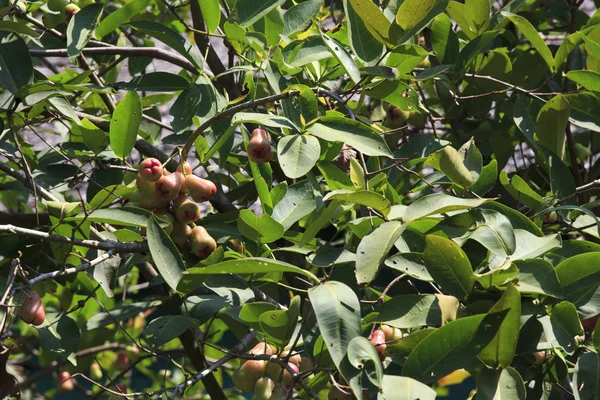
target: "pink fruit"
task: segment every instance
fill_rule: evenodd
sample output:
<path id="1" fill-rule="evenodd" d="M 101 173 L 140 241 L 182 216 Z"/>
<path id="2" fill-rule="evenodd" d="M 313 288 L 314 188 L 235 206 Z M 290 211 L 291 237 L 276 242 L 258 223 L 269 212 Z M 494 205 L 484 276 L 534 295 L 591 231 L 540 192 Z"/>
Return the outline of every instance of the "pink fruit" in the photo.
<path id="1" fill-rule="evenodd" d="M 154 158 L 147 158 L 140 163 L 139 176 L 143 179 L 149 182 L 155 182 L 159 180 L 163 175 L 163 171 L 164 169 L 162 163 L 158 159 Z"/>
<path id="2" fill-rule="evenodd" d="M 168 175 L 163 176 L 155 183 L 156 191 L 156 195 L 160 198 L 166 201 L 171 201 L 175 199 L 179 194 L 184 181 L 183 173 L 176 172 Z"/>
<path id="3" fill-rule="evenodd" d="M 185 182 L 184 186 L 188 191 L 193 200 L 200 203 L 208 200 L 217 192 L 216 186 L 213 182 L 196 176 L 192 174 L 190 174 L 185 177 Z"/>

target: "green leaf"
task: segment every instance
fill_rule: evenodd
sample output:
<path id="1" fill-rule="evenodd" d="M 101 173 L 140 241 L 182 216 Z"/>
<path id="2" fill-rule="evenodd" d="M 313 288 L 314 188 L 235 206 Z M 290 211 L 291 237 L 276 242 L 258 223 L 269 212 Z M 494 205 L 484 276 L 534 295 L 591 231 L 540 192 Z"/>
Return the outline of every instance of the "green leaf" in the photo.
<path id="1" fill-rule="evenodd" d="M 472 31 L 478 34 L 480 34 L 485 31 L 488 25 L 490 16 L 490 4 L 489 0 L 465 0 L 465 16 L 467 20 Z"/>
<path id="2" fill-rule="evenodd" d="M 299 296 L 295 296 L 291 301 L 287 310 L 271 310 L 262 313 L 258 319 L 259 324 L 262 330 L 270 341 L 274 343 L 281 348 L 285 347 L 292 337 L 297 326 L 301 300 Z"/>
<path id="3" fill-rule="evenodd" d="M 385 399 L 394 400 L 412 400 L 416 399 L 423 400 L 435 400 L 438 394 L 430 387 L 416 380 L 407 377 L 391 375 L 384 375 L 383 378 L 381 387 L 382 393 Z"/>
<path id="4" fill-rule="evenodd" d="M 375 320 L 400 329 L 409 329 L 427 326 L 438 326 L 442 324 L 442 310 L 438 298 L 434 295 L 429 294 L 425 295 L 409 294 L 395 296 L 376 308 L 374 312 L 376 313 Z"/>
<path id="5" fill-rule="evenodd" d="M 339 62 L 341 66 L 345 69 L 349 76 L 355 84 L 358 84 L 361 78 L 359 69 L 354 61 L 350 55 L 346 51 L 343 46 L 334 39 L 328 36 L 322 32 L 320 32 L 322 39 L 324 43 L 333 55 Z"/>
<path id="6" fill-rule="evenodd" d="M 80 339 L 80 332 L 77 324 L 72 318 L 65 314 L 48 313 L 44 324 L 40 327 L 36 328 L 39 335 L 39 345 L 43 350 L 48 351 L 68 357 L 75 366 L 76 364 L 69 356 L 78 351 Z"/>
<path id="7" fill-rule="evenodd" d="M 303 245 L 309 242 L 314 239 L 320 230 L 329 224 L 334 217 L 340 207 L 340 202 L 332 201 L 326 207 L 322 207 L 318 212 L 317 216 L 305 229 L 304 233 L 300 242 Z"/>
<path id="8" fill-rule="evenodd" d="M 465 165 L 462 157 L 457 150 L 450 146 L 447 146 L 428 157 L 427 163 L 442 172 L 456 184 L 464 188 L 467 188 L 474 184 L 477 180 L 478 176 L 474 176 Z"/>
<path id="9" fill-rule="evenodd" d="M 168 234 L 161 228 L 153 215 L 148 221 L 147 233 L 148 245 L 152 258 L 160 274 L 168 285 L 175 291 L 179 282 L 185 270 L 185 266 L 180 253 Z"/>
<path id="10" fill-rule="evenodd" d="M 556 267 L 556 274 L 565 294 L 565 298 L 577 305 L 591 295 L 597 289 L 600 284 L 600 252 L 591 252 L 570 257 L 560 263 Z"/>
<path id="11" fill-rule="evenodd" d="M 176 338 L 197 322 L 196 320 L 182 315 L 168 315 L 164 316 L 160 316 L 150 321 L 145 328 L 143 333 L 145 341 L 153 348 L 158 348 Z"/>
<path id="12" fill-rule="evenodd" d="M 312 134 L 326 141 L 346 143 L 364 154 L 372 156 L 381 156 L 392 157 L 392 154 L 382 137 L 371 127 L 363 123 L 346 118 L 340 117 L 326 116 L 320 118 L 318 122 L 309 127 L 308 131 Z"/>
<path id="13" fill-rule="evenodd" d="M 154 91 L 163 92 L 183 90 L 189 88 L 190 84 L 186 79 L 180 76 L 165 72 L 153 72 L 134 77 L 130 82 L 121 82 L 114 84 L 116 89 L 132 91 Z"/>
<path id="14" fill-rule="evenodd" d="M 484 400 L 500 400 L 504 399 L 521 400 L 526 400 L 526 388 L 522 378 L 516 369 L 510 367 L 506 367 L 508 368 L 495 370 L 483 368 L 477 376 L 477 398 Z"/>
<path id="15" fill-rule="evenodd" d="M 253 258 L 248 258 L 229 260 L 208 266 L 204 267 L 193 267 L 184 272 L 179 285 L 178 290 L 185 293 L 195 289 L 201 285 L 206 279 L 212 275 L 218 275 L 235 273 L 240 274 L 251 274 L 277 272 L 285 272 L 296 273 L 307 277 L 315 282 L 319 282 L 318 278 L 310 272 L 290 264 L 275 260 L 264 258 L 255 257 Z"/>
<path id="16" fill-rule="evenodd" d="M 271 311 L 278 310 L 278 307 L 270 303 L 266 302 L 253 302 L 249 303 L 246 303 L 240 308 L 238 318 L 250 327 L 256 330 L 261 330 L 259 319 L 262 314 L 266 312 Z"/>
<path id="17" fill-rule="evenodd" d="M 311 88 L 305 85 L 296 84 L 294 85 L 290 85 L 282 92 L 286 92 L 292 90 L 296 90 L 300 92 L 300 96 L 294 96 L 290 98 L 282 100 L 282 105 L 284 112 L 284 114 L 298 126 L 304 126 L 307 122 L 317 118 L 318 114 L 318 103 L 316 95 Z"/>
<path id="18" fill-rule="evenodd" d="M 554 267 L 548 261 L 541 259 L 528 259 L 515 262 L 519 269 L 517 287 L 520 292 L 529 293 L 536 293 L 543 294 L 559 298 L 563 298 L 563 291 L 560 283 L 557 277 Z"/>
<path id="19" fill-rule="evenodd" d="M 347 286 L 341 282 L 333 281 L 329 281 L 309 289 L 308 296 L 317 321 L 318 327 L 333 361 L 338 368 L 346 356 L 350 342 L 356 337 L 360 336 L 360 303 L 355 293 Z"/>
<path id="20" fill-rule="evenodd" d="M 221 16 L 221 12 L 219 2 L 218 0 L 200 0 L 199 4 L 202 14 L 203 19 L 206 24 L 207 30 L 210 33 L 214 32 L 218 27 L 220 22 Z"/>
<path id="21" fill-rule="evenodd" d="M 563 301 L 554 306 L 550 312 L 550 318 L 539 318 L 544 328 L 544 333 L 548 342 L 557 347 L 562 347 L 566 353 L 570 355 L 574 353 L 578 346 L 575 337 L 583 334 L 583 328 L 576 309 L 575 305 L 567 301 Z"/>
<path id="22" fill-rule="evenodd" d="M 573 380 L 574 396 L 575 400 L 581 400 L 599 398 L 600 396 L 600 354 L 593 352 L 587 352 L 579 357 L 573 373 Z"/>
<path id="23" fill-rule="evenodd" d="M 272 217 L 284 226 L 286 232 L 293 224 L 311 212 L 316 208 L 315 196 L 312 185 L 307 181 L 302 181 L 290 186 L 282 200 L 277 203 L 273 210 Z"/>
<path id="24" fill-rule="evenodd" d="M 565 129 L 568 122 L 571 109 L 569 102 L 561 95 L 557 95 L 547 102 L 542 108 L 538 116 L 535 131 L 535 138 L 538 143 L 555 153 L 561 158 L 564 157 L 566 137 Z"/>
<path id="25" fill-rule="evenodd" d="M 567 78 L 588 90 L 593 91 L 600 92 L 600 73 L 594 71 L 586 70 L 577 70 L 573 71 L 570 71 L 566 74 Z"/>
<path id="26" fill-rule="evenodd" d="M 257 217 L 250 209 L 240 210 L 237 226 L 240 233 L 251 240 L 256 241 L 260 240 L 263 243 L 270 243 L 281 238 L 285 232 L 283 226 L 267 214 Z"/>
<path id="27" fill-rule="evenodd" d="M 106 223 L 114 225 L 128 226 L 147 227 L 148 219 L 152 214 L 148 211 L 144 209 L 135 207 L 118 207 L 120 208 L 100 209 L 93 211 L 89 215 L 82 214 L 72 217 L 65 218 L 65 221 L 77 221 L 87 220 L 91 222 Z"/>
<path id="28" fill-rule="evenodd" d="M 313 19 L 320 9 L 322 2 L 321 0 L 308 0 L 290 7 L 284 14 L 284 35 L 288 36 L 298 30 L 302 30 L 310 25 Z"/>
<path id="29" fill-rule="evenodd" d="M 426 238 L 426 245 L 424 253 L 424 258 L 427 269 L 430 274 L 439 285 L 448 293 L 462 300 L 471 293 L 475 280 L 470 262 L 466 255 L 458 245 L 451 240 L 443 237 L 428 235 Z"/>
<path id="30" fill-rule="evenodd" d="M 109 311 L 105 312 L 99 312 L 95 314 L 87 321 L 82 329 L 84 331 L 88 331 L 105 327 L 106 326 L 133 318 L 140 313 L 162 304 L 162 300 L 156 300 L 152 301 L 131 303 L 120 307 L 113 308 Z"/>
<path id="31" fill-rule="evenodd" d="M 119 158 L 124 159 L 129 156 L 135 144 L 142 117 L 142 108 L 140 96 L 135 91 L 128 91 L 124 99 L 119 102 L 112 116 L 110 124 L 110 142 L 114 152 Z"/>
<path id="32" fill-rule="evenodd" d="M 118 28 L 122 25 L 127 23 L 132 19 L 137 16 L 147 7 L 150 2 L 149 0 L 134 0 L 119 8 L 111 11 L 98 25 L 95 31 L 95 37 L 100 40 L 101 39 Z"/>
<path id="33" fill-rule="evenodd" d="M 12 94 L 16 94 L 18 89 L 29 84 L 33 78 L 33 64 L 25 41 L 17 35 L 13 34 L 3 34 L 0 37 L 0 84 Z"/>
<path id="34" fill-rule="evenodd" d="M 368 207 L 370 207 L 380 212 L 385 216 L 389 214 L 391 207 L 390 202 L 383 196 L 377 193 L 371 191 L 361 190 L 356 191 L 354 190 L 338 190 L 328 193 L 323 199 L 324 201 L 333 200 L 356 203 Z"/>
<path id="35" fill-rule="evenodd" d="M 330 50 L 325 45 L 321 36 L 309 36 L 308 38 L 300 40 L 299 39 L 288 44 L 286 46 L 282 51 L 283 61 L 291 67 L 303 67 L 314 62 L 320 61 L 324 59 L 332 57 Z"/>
<path id="36" fill-rule="evenodd" d="M 32 29 L 23 22 L 19 22 L 3 20 L 4 21 L 0 21 L 0 31 L 12 32 L 35 37 L 39 37 L 41 35 Z"/>
<path id="37" fill-rule="evenodd" d="M 139 21 L 130 22 L 129 25 L 136 30 L 151 36 L 159 40 L 175 51 L 182 55 L 198 68 L 202 70 L 203 60 L 202 56 L 197 49 L 188 42 L 180 35 L 161 23 L 147 20 L 143 20 Z"/>
<path id="38" fill-rule="evenodd" d="M 420 198 L 408 206 L 405 211 L 402 219 L 406 222 L 413 221 L 430 215 L 446 213 L 452 211 L 463 210 L 467 210 L 484 204 L 493 201 L 493 199 L 466 199 L 454 197 L 440 193 L 438 194 L 431 194 Z"/>
<path id="39" fill-rule="evenodd" d="M 370 0 L 348 0 L 348 1 L 356 15 L 360 18 L 371 35 L 381 43 L 387 46 L 391 47 L 395 46 L 398 38 L 398 29 L 387 19 L 382 11 Z"/>
<path id="40" fill-rule="evenodd" d="M 503 311 L 507 311 L 506 316 L 493 340 L 481 351 L 478 357 L 482 361 L 489 367 L 494 368 L 505 368 L 510 365 L 514 357 L 519 335 L 521 311 L 521 299 L 520 294 L 512 284 L 508 284 L 505 292 L 495 305 L 489 312 L 491 314 Z"/>
<path id="41" fill-rule="evenodd" d="M 275 115 L 256 113 L 246 113 L 241 112 L 236 114 L 235 115 L 231 124 L 251 123 L 276 128 L 290 129 L 294 131 L 299 132 L 299 128 L 291 121 L 287 118 Z"/>
<path id="42" fill-rule="evenodd" d="M 426 268 L 422 253 L 399 253 L 385 260 L 385 265 L 400 272 L 412 277 L 423 281 L 432 282 L 433 280 Z"/>
<path id="43" fill-rule="evenodd" d="M 510 181 L 506 171 L 501 171 L 499 178 L 500 182 L 510 195 L 519 202 L 526 205 L 530 208 L 534 209 L 538 209 L 543 199 L 539 194 L 532 190 L 528 184 L 518 175 L 513 175 Z"/>
<path id="44" fill-rule="evenodd" d="M 574 125 L 582 128 L 591 130 L 595 132 L 600 132 L 600 119 L 596 111 L 600 105 L 600 99 L 594 94 L 586 91 L 562 95 L 569 103 L 571 107 L 570 120 Z"/>
<path id="45" fill-rule="evenodd" d="M 357 248 L 356 271 L 357 282 L 360 284 L 370 283 L 376 276 L 379 270 L 381 264 L 406 227 L 407 226 L 396 221 L 391 221 L 383 224 L 378 227 L 371 233 L 363 238 Z"/>
<path id="46" fill-rule="evenodd" d="M 80 54 L 81 50 L 86 46 L 88 42 L 92 37 L 94 29 L 96 26 L 104 8 L 104 4 L 94 3 L 83 8 L 71 18 L 66 30 L 67 44 L 67 50 L 69 57 L 74 57 Z"/>
<path id="47" fill-rule="evenodd" d="M 358 336 L 351 340 L 348 346 L 348 360 L 356 369 L 364 371 L 371 383 L 377 387 L 380 387 L 383 377 L 384 371 L 377 351 L 371 342 L 366 337 Z"/>
<path id="48" fill-rule="evenodd" d="M 276 7 L 281 6 L 286 0 L 239 0 L 235 3 L 236 17 L 237 21 L 241 27 L 248 28 Z"/>
<path id="49" fill-rule="evenodd" d="M 422 1 L 416 0 L 407 0 L 402 3 L 396 15 L 396 22 L 405 30 L 398 40 L 398 44 L 403 44 L 419 33 L 438 15 L 444 12 L 448 6 L 449 0 L 426 0 Z"/>
<path id="50" fill-rule="evenodd" d="M 318 139 L 310 135 L 289 135 L 280 139 L 277 146 L 278 160 L 282 169 L 287 177 L 294 179 L 299 178 L 307 174 L 315 165 L 319 157 L 321 149 Z"/>
<path id="51" fill-rule="evenodd" d="M 414 378 L 424 383 L 430 383 L 444 376 L 457 369 L 462 368 L 475 358 L 482 348 L 488 345 L 494 337 L 505 316 L 506 312 L 494 313 L 496 314 L 478 315 L 461 318 L 449 323 L 433 332 L 420 341 L 405 361 L 402 372 L 406 376 Z"/>
<path id="52" fill-rule="evenodd" d="M 432 47 L 441 65 L 448 64 L 453 64 L 457 61 L 459 52 L 458 36 L 454 31 L 452 27 L 452 22 L 446 14 L 441 14 L 436 17 L 431 26 L 432 35 L 431 35 Z"/>
<path id="53" fill-rule="evenodd" d="M 507 12 L 502 12 L 501 14 L 512 22 L 523 34 L 531 43 L 546 63 L 552 72 L 555 72 L 554 59 L 552 53 L 542 37 L 541 37 L 537 31 L 526 18 Z"/>
<path id="54" fill-rule="evenodd" d="M 384 47 L 378 40 L 369 30 L 366 24 L 354 8 L 350 1 L 351 0 L 343 0 L 343 4 L 347 20 L 348 40 L 353 51 L 356 56 L 365 63 L 370 64 L 377 60 L 383 53 Z"/>

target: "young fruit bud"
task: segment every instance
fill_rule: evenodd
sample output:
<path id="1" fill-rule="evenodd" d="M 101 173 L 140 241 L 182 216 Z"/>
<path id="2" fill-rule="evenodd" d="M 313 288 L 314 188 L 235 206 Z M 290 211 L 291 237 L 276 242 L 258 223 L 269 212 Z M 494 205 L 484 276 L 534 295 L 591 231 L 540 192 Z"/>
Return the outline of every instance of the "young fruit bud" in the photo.
<path id="1" fill-rule="evenodd" d="M 199 203 L 209 200 L 211 196 L 215 194 L 217 190 L 215 184 L 210 181 L 196 176 L 192 174 L 190 174 L 185 177 L 185 181 L 184 186 L 188 191 L 193 200 Z"/>
<path id="2" fill-rule="evenodd" d="M 189 237 L 190 245 L 190 249 L 191 253 L 201 258 L 206 258 L 216 250 L 217 245 L 215 241 L 208 233 L 205 228 L 200 226 L 196 226 L 191 232 Z"/>
<path id="3" fill-rule="evenodd" d="M 233 373 L 232 378 L 236 388 L 244 392 L 253 392 L 256 381 L 264 375 L 266 361 L 260 360 L 248 360 L 242 364 L 240 368 Z"/>
<path id="4" fill-rule="evenodd" d="M 59 391 L 64 393 L 71 392 L 74 388 L 74 383 L 69 372 L 65 371 L 63 371 L 59 373 L 57 380 L 58 389 Z"/>
<path id="5" fill-rule="evenodd" d="M 173 229 L 170 235 L 171 238 L 176 245 L 183 246 L 187 243 L 190 234 L 193 229 L 189 226 L 177 221 L 175 221 L 173 225 Z"/>
<path id="6" fill-rule="evenodd" d="M 174 200 L 173 205 L 176 219 L 180 222 L 186 224 L 197 221 L 200 217 L 200 209 L 197 203 L 190 201 L 185 194 L 181 194 Z"/>
<path id="7" fill-rule="evenodd" d="M 146 181 L 151 182 L 155 182 L 159 180 L 163 175 L 163 171 L 164 169 L 162 163 L 158 159 L 154 158 L 147 158 L 140 163 L 139 176 Z"/>
<path id="8" fill-rule="evenodd" d="M 95 362 L 90 365 L 90 377 L 95 380 L 97 381 L 101 379 L 103 375 L 102 370 L 99 364 Z"/>
<path id="9" fill-rule="evenodd" d="M 271 147 L 270 141 L 270 137 L 267 132 L 263 129 L 258 128 L 252 131 L 252 137 L 249 142 L 247 148 L 248 157 L 252 161 L 256 163 L 265 163 L 269 161 L 272 157 L 273 153 Z"/>
<path id="10" fill-rule="evenodd" d="M 71 3 L 66 6 L 65 5 L 64 11 L 65 17 L 67 21 L 70 21 L 71 18 L 80 11 L 80 7 L 79 7 L 75 4 L 74 4 Z"/>
<path id="11" fill-rule="evenodd" d="M 275 384 L 272 379 L 265 377 L 261 377 L 263 378 L 258 379 L 255 385 L 254 390 L 254 394 L 251 400 L 267 400 L 271 397 Z"/>
<path id="12" fill-rule="evenodd" d="M 166 201 L 171 201 L 175 199 L 179 195 L 184 179 L 183 174 L 179 172 L 176 172 L 168 175 L 163 176 L 155 183 L 156 191 L 157 196 L 162 199 Z"/>
<path id="13" fill-rule="evenodd" d="M 249 352 L 249 354 L 253 354 L 257 355 L 266 354 L 270 355 L 275 354 L 276 350 L 274 347 L 265 342 L 260 342 L 252 348 Z"/>
<path id="14" fill-rule="evenodd" d="M 114 368 L 119 371 L 122 371 L 128 368 L 129 368 L 129 357 L 127 353 L 123 350 L 119 350 L 116 360 L 113 365 Z"/>
<path id="15" fill-rule="evenodd" d="M 381 330 L 375 330 L 369 337 L 369 339 L 379 354 L 383 353 L 387 346 L 385 342 L 386 340 L 384 332 Z"/>
<path id="16" fill-rule="evenodd" d="M 557 221 L 558 217 L 556 211 L 552 211 L 544 217 L 544 222 L 547 223 L 553 223 Z"/>
<path id="17" fill-rule="evenodd" d="M 40 295 L 34 291 L 30 291 L 25 294 L 22 305 L 19 308 L 18 313 L 24 322 L 37 326 L 41 325 L 45 320 L 45 312 L 42 301 Z"/>

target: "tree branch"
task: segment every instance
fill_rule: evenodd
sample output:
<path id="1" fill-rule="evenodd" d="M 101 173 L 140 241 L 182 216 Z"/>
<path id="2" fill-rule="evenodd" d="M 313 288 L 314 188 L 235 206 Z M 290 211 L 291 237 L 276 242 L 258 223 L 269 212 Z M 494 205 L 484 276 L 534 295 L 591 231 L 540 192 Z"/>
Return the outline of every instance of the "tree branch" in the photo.
<path id="1" fill-rule="evenodd" d="M 150 57 L 163 60 L 180 67 L 196 75 L 199 73 L 196 67 L 184 57 L 176 53 L 170 52 L 160 48 L 152 47 L 93 47 L 82 49 L 82 55 L 123 55 L 129 57 Z M 40 58 L 45 57 L 68 57 L 67 48 L 63 49 L 29 49 L 30 55 Z"/>
<path id="2" fill-rule="evenodd" d="M 64 236 L 51 234 L 45 232 L 19 227 L 12 225 L 0 225 L 0 233 L 7 232 L 17 235 L 31 237 L 39 239 L 43 241 L 48 241 L 68 244 L 107 251 L 113 251 L 114 254 L 119 253 L 135 253 L 148 251 L 148 247 L 146 243 L 138 242 L 118 242 L 110 240 L 102 241 L 91 240 L 73 239 Z"/>

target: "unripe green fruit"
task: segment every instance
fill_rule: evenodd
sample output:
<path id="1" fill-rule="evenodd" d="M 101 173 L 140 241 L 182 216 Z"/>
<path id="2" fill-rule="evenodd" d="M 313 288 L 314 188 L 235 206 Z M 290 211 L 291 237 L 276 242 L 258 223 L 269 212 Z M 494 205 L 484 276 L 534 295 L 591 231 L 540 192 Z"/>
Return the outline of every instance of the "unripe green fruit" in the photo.
<path id="1" fill-rule="evenodd" d="M 267 400 L 271 397 L 275 384 L 270 378 L 264 377 L 259 379 L 258 379 L 254 387 L 254 394 L 251 400 Z"/>
<path id="2" fill-rule="evenodd" d="M 163 200 L 167 201 L 171 201 L 175 199 L 179 194 L 184 181 L 184 177 L 182 173 L 176 172 L 165 176 L 162 176 L 159 180 L 155 182 L 156 192 L 157 196 Z"/>
<path id="3" fill-rule="evenodd" d="M 185 194 L 181 194 L 174 200 L 173 205 L 176 219 L 180 222 L 186 224 L 197 221 L 200 217 L 200 209 L 197 203 L 190 201 Z"/>
<path id="4" fill-rule="evenodd" d="M 395 328 L 391 326 L 387 325 L 383 325 L 382 324 L 381 329 L 384 333 L 386 342 L 391 342 L 400 340 L 403 336 L 402 332 L 399 328 Z"/>
<path id="5" fill-rule="evenodd" d="M 408 123 L 412 126 L 420 129 L 424 128 L 426 124 L 427 116 L 423 114 L 416 112 L 411 112 L 411 113 L 408 119 Z"/>
<path id="6" fill-rule="evenodd" d="M 64 393 L 71 392 L 74 388 L 74 383 L 69 372 L 65 371 L 63 371 L 59 373 L 57 381 L 58 389 L 60 392 Z"/>
<path id="7" fill-rule="evenodd" d="M 260 378 L 264 375 L 266 362 L 261 360 L 249 360 L 244 362 L 240 368 L 233 373 L 232 378 L 236 388 L 244 392 L 252 392 L 257 381 Z"/>
<path id="8" fill-rule="evenodd" d="M 184 185 L 187 190 L 194 201 L 201 203 L 210 199 L 217 191 L 216 186 L 213 182 L 196 176 L 192 174 L 190 174 L 185 177 Z"/>
<path id="9" fill-rule="evenodd" d="M 249 142 L 247 148 L 248 157 L 252 161 L 256 163 L 265 163 L 271 160 L 273 154 L 270 142 L 270 137 L 268 133 L 263 129 L 258 128 L 252 131 L 252 137 Z"/>
<path id="10" fill-rule="evenodd" d="M 544 222 L 547 223 L 553 223 L 557 221 L 558 217 L 556 211 L 552 211 L 544 217 Z"/>
<path id="11" fill-rule="evenodd" d="M 97 381 L 101 379 L 103 375 L 102 370 L 99 364 L 94 362 L 90 366 L 90 377 L 95 380 Z"/>
<path id="12" fill-rule="evenodd" d="M 32 291 L 28 291 L 25 295 L 22 304 L 18 309 L 18 313 L 24 322 L 37 326 L 41 325 L 45 320 L 45 312 L 43 304 L 40 296 L 38 292 Z"/>
<path id="13" fill-rule="evenodd" d="M 192 230 L 190 226 L 177 221 L 173 222 L 173 228 L 170 236 L 173 241 L 176 245 L 182 246 L 186 244 L 189 236 Z"/>
<path id="14" fill-rule="evenodd" d="M 154 158 L 147 158 L 140 163 L 139 170 L 139 176 L 144 180 L 150 182 L 155 182 L 159 180 L 163 175 L 164 168 L 162 164 L 158 159 Z"/>
<path id="15" fill-rule="evenodd" d="M 410 112 L 405 111 L 398 107 L 390 104 L 388 107 L 386 114 L 388 114 L 384 123 L 385 126 L 392 129 L 399 128 L 406 125 L 406 122 L 410 116 Z"/>
<path id="16" fill-rule="evenodd" d="M 64 22 L 65 20 L 64 16 L 61 14 L 59 14 L 45 13 L 42 18 L 42 22 L 43 22 L 45 27 L 49 29 L 52 29 Z"/>
<path id="17" fill-rule="evenodd" d="M 80 7 L 75 4 L 71 3 L 66 5 L 63 11 L 64 12 L 66 21 L 70 21 L 71 18 L 80 11 Z"/>
<path id="18" fill-rule="evenodd" d="M 53 11 L 60 12 L 69 4 L 66 0 L 49 0 L 47 5 L 49 9 Z"/>
<path id="19" fill-rule="evenodd" d="M 430 68 L 431 66 L 431 62 L 429 58 L 430 57 L 426 57 L 425 59 L 418 64 L 417 65 L 418 68 Z"/>
<path id="20" fill-rule="evenodd" d="M 190 245 L 190 249 L 191 253 L 201 258 L 206 258 L 216 250 L 217 245 L 215 241 L 208 233 L 205 228 L 198 226 L 194 227 L 189 236 Z"/>

